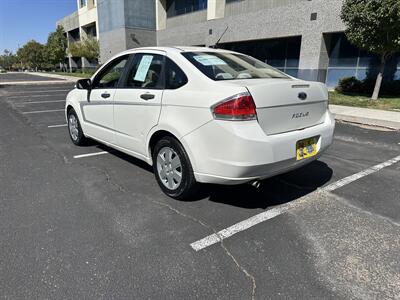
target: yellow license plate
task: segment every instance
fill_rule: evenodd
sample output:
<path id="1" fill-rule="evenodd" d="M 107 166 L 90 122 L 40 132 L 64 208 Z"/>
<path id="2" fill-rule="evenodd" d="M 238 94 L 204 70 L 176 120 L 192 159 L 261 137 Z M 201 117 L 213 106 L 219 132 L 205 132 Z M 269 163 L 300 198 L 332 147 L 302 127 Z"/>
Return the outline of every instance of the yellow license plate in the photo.
<path id="1" fill-rule="evenodd" d="M 317 137 L 312 137 L 314 138 L 310 138 L 298 141 L 296 144 L 296 156 L 297 160 L 300 160 L 308 158 L 313 156 L 317 154 Z"/>

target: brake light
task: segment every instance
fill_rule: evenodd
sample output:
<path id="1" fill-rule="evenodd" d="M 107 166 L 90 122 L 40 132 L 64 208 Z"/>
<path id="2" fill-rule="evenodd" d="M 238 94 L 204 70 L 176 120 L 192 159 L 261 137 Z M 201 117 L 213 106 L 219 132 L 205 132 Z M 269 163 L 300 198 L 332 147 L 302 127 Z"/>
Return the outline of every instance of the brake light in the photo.
<path id="1" fill-rule="evenodd" d="M 212 112 L 215 119 L 226 120 L 233 120 L 237 121 L 242 120 L 256 120 L 256 107 L 253 98 L 248 92 L 244 93 L 238 94 L 222 101 L 218 103 L 212 107 Z"/>

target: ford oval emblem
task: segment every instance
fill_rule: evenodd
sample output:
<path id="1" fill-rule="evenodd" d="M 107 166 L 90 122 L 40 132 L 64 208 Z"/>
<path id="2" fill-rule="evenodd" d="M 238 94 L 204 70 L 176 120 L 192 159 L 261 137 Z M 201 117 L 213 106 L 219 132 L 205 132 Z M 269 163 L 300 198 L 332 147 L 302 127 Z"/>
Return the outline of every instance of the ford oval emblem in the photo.
<path id="1" fill-rule="evenodd" d="M 307 94 L 305 92 L 301 92 L 298 94 L 298 98 L 301 100 L 306 100 L 307 98 Z"/>

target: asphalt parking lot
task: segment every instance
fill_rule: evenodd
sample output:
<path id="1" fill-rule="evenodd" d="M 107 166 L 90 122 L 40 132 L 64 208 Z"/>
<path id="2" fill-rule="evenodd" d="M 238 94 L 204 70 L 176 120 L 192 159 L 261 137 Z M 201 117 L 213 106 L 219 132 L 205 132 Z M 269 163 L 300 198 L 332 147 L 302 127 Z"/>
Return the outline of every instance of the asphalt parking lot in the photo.
<path id="1" fill-rule="evenodd" d="M 206 186 L 201 194 L 190 201 L 179 201 L 168 198 L 160 190 L 149 167 L 140 161 L 96 143 L 83 147 L 74 146 L 69 138 L 63 111 L 66 95 L 74 84 L 51 84 L 51 79 L 40 84 L 5 86 L 0 89 L 0 295 L 6 299 L 63 298 L 86 299 L 179 299 L 206 298 L 229 299 L 400 299 L 400 132 L 338 123 L 334 143 L 322 158 L 299 170 L 264 181 L 258 190 L 247 185 L 234 187 Z M 24 80 L 15 73 L 13 81 Z"/>
<path id="2" fill-rule="evenodd" d="M 5 74 L 0 74 L 0 83 L 5 82 L 18 82 L 35 81 L 39 83 L 43 81 L 47 81 L 49 82 L 54 81 L 54 78 L 52 78 L 41 76 L 37 76 L 26 73 L 17 73 L 19 74 L 11 73 L 3 73 Z"/>

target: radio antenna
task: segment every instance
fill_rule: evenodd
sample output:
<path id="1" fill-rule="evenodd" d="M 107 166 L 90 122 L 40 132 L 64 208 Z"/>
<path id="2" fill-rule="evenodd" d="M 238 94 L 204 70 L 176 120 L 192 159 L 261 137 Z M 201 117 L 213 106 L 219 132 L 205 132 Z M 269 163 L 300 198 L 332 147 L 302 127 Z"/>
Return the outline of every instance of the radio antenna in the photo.
<path id="1" fill-rule="evenodd" d="M 219 43 L 220 41 L 223 37 L 229 28 L 228 25 L 225 30 L 217 41 L 211 48 L 216 48 L 214 49 L 218 48 Z"/>

